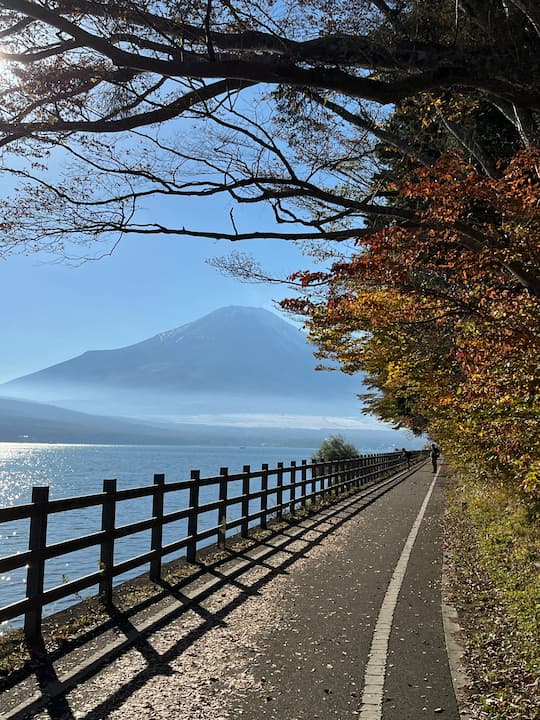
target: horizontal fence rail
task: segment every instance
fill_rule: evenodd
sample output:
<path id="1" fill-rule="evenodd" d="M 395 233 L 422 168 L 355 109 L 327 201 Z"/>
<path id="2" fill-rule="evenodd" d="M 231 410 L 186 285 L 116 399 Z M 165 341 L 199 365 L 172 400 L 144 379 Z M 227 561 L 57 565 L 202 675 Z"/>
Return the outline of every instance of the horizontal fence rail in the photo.
<path id="1" fill-rule="evenodd" d="M 274 469 L 265 464 L 255 471 L 245 464 L 241 473 L 232 474 L 223 466 L 218 476 L 201 478 L 198 470 L 191 470 L 190 479 L 167 483 L 163 474 L 155 474 L 153 486 L 119 490 L 116 479 L 103 480 L 103 492 L 85 496 L 50 500 L 48 487 L 33 487 L 31 503 L 0 509 L 0 523 L 29 519 L 28 550 L 17 554 L 0 557 L 0 574 L 26 567 L 25 598 L 0 608 L 0 623 L 24 616 L 24 633 L 29 644 L 36 643 L 41 637 L 43 608 L 47 605 L 95 586 L 103 603 L 111 603 L 115 578 L 135 568 L 147 568 L 151 579 L 157 582 L 161 577 L 163 560 L 168 556 L 185 557 L 188 563 L 195 562 L 199 550 L 213 540 L 219 548 L 225 548 L 227 539 L 234 535 L 248 538 L 250 527 L 266 529 L 269 522 L 329 499 L 338 499 L 342 495 L 382 480 L 427 458 L 427 451 L 412 451 L 408 457 L 401 452 L 366 455 L 340 461 L 309 463 L 303 459 L 300 465 L 293 461 L 287 466 L 280 462 Z M 47 543 L 48 520 L 52 514 L 95 507 L 101 514 L 101 530 L 75 538 L 70 538 L 51 544 Z M 99 564 L 95 572 L 46 589 L 46 564 L 49 560 L 92 547 L 99 549 Z M 148 551 L 119 562 L 114 561 L 116 540 L 149 531 Z M 149 517 L 124 525 L 117 525 L 118 509 L 124 501 L 147 498 Z M 185 535 L 167 543 L 163 539 L 166 526 L 180 520 L 185 521 Z M 165 513 L 165 500 L 179 493 L 187 500 L 185 507 Z M 201 502 L 201 490 L 211 487 L 213 500 Z M 208 527 L 201 527 L 201 518 L 210 513 L 214 521 Z"/>

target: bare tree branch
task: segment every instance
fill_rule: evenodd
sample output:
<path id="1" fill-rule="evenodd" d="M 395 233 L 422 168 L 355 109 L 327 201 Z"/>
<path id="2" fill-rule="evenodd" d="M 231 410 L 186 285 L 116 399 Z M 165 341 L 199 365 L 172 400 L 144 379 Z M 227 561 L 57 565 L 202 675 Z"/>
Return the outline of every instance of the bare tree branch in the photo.
<path id="1" fill-rule="evenodd" d="M 329 99 L 322 96 L 314 92 L 309 92 L 310 97 L 320 104 L 321 106 L 330 110 L 345 120 L 353 126 L 366 130 L 383 142 L 394 147 L 405 156 L 415 159 L 421 164 L 427 167 L 431 166 L 436 158 L 436 154 L 428 154 L 420 148 L 412 145 L 402 138 L 383 129 L 373 122 L 370 118 L 353 113 Z"/>
<path id="2" fill-rule="evenodd" d="M 52 248 L 72 239 L 83 244 L 126 234 L 164 234 L 234 240 L 264 238 L 340 242 L 364 237 L 366 222 L 421 225 L 412 201 L 397 200 L 388 193 L 386 160 L 400 154 L 400 172 L 431 165 L 447 147 L 464 146 L 484 174 L 495 175 L 493 146 L 501 138 L 510 151 L 538 139 L 540 103 L 540 52 L 537 5 L 531 0 L 462 0 L 458 3 L 392 2 L 388 0 L 360 0 L 352 7 L 335 1 L 335 13 L 325 13 L 319 0 L 302 3 L 241 0 L 156 0 L 107 2 L 103 0 L 0 0 L 0 36 L 6 73 L 0 109 L 0 141 L 5 170 L 22 182 L 13 199 L 0 200 L 1 248 L 23 245 Z M 144 201 L 226 197 L 223 232 L 181 227 L 175 221 L 148 222 Z M 246 228 L 241 212 L 228 208 L 231 201 L 239 207 L 268 204 L 281 231 Z M 478 254 L 490 248 L 490 238 L 479 237 L 473 222 L 469 225 L 449 225 L 444 229 L 458 235 L 463 246 Z M 469 131 L 491 105 L 498 109 L 496 128 L 485 144 Z M 529 267 L 505 266 L 505 270 L 536 294 L 537 281 Z M 459 110 L 466 104 L 470 124 L 459 125 Z M 428 106 L 429 92 L 442 106 L 439 112 Z M 385 122 L 393 111 L 399 118 L 391 129 Z M 52 180 L 48 165 L 59 168 L 57 180 Z"/>

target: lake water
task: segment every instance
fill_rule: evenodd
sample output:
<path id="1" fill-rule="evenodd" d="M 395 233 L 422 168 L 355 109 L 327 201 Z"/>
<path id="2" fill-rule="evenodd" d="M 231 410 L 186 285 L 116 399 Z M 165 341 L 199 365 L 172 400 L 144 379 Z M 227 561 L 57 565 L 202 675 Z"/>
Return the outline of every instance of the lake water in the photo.
<path id="1" fill-rule="evenodd" d="M 299 465 L 302 459 L 309 459 L 316 448 L 171 446 L 84 445 L 0 443 L 0 508 L 30 502 L 32 486 L 45 485 L 50 486 L 50 500 L 101 492 L 104 478 L 116 478 L 118 490 L 152 485 L 154 473 L 164 473 L 168 482 L 189 479 L 191 469 L 199 469 L 203 478 L 218 475 L 220 467 L 228 467 L 231 474 L 242 471 L 243 465 L 249 464 L 254 471 L 266 462 L 272 469 L 280 460 L 287 466 L 294 459 Z M 99 530 L 101 519 L 100 508 L 89 508 L 49 516 L 47 543 L 60 542 Z M 99 564 L 99 548 L 91 548 L 46 562 L 46 589 L 96 571 Z M 5 556 L 25 551 L 28 546 L 28 521 L 0 523 L 0 555 Z M 22 568 L 0 576 L 0 606 L 5 606 L 24 598 L 26 570 Z M 115 561 L 119 562 L 149 550 L 149 533 L 145 532 L 118 540 L 115 544 Z M 117 518 L 118 526 L 150 517 L 151 498 L 120 503 Z M 185 520 L 165 526 L 163 542 L 168 543 L 185 536 Z M 51 614 L 75 602 L 78 598 L 70 597 L 46 606 L 44 614 Z M 172 492 L 176 506 L 165 507 L 165 513 L 180 508 L 188 501 Z M 0 626 L 0 631 L 22 624 L 19 618 Z M 131 571 L 131 577 L 141 573 L 144 567 Z M 214 499 L 201 495 L 201 503 Z M 117 578 L 118 582 L 127 579 L 127 575 Z M 208 528 L 215 521 L 208 518 Z M 94 594 L 95 590 L 90 589 L 87 594 Z"/>

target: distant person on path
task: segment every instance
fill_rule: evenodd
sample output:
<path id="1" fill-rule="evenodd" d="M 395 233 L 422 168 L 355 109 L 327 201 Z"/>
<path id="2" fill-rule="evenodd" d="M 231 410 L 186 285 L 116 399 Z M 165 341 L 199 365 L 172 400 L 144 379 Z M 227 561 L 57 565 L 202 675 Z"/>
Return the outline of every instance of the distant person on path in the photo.
<path id="1" fill-rule="evenodd" d="M 434 443 L 432 443 L 431 448 L 430 455 L 433 468 L 433 472 L 436 473 L 437 469 L 438 457 L 439 459 L 440 454 L 440 450 L 438 446 Z"/>
<path id="2" fill-rule="evenodd" d="M 411 459 L 412 455 L 411 451 L 407 450 L 403 447 L 401 451 L 402 457 L 406 458 L 407 464 L 407 469 L 411 469 Z"/>

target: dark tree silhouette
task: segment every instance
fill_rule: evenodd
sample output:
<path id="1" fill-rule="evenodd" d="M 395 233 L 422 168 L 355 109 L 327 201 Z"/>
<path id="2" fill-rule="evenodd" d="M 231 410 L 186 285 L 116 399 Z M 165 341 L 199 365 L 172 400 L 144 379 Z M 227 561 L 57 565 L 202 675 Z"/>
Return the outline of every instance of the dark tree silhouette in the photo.
<path id="1" fill-rule="evenodd" d="M 0 37 L 2 53 L 0 140 L 5 187 L 13 191 L 0 205 L 0 251 L 46 249 L 67 254 L 66 243 L 83 245 L 102 239 L 111 246 L 128 233 L 229 239 L 264 238 L 341 240 L 362 235 L 366 217 L 415 223 L 415 210 L 394 201 L 385 183 L 373 184 L 374 146 L 383 144 L 416 165 L 429 165 L 450 145 L 461 147 L 488 176 L 497 172 L 493 138 L 487 144 L 476 128 L 487 107 L 498 116 L 507 144 L 515 146 L 537 142 L 540 105 L 540 14 L 535 0 L 388 1 L 298 0 L 276 4 L 271 0 L 163 0 L 121 1 L 1 0 L 0 5 Z M 182 221 L 164 223 L 146 211 L 153 198 L 174 209 L 183 197 L 205 199 L 222 194 L 231 200 L 231 210 L 218 228 L 186 227 Z M 410 104 L 423 108 L 437 129 L 418 138 L 406 125 L 391 127 L 389 113 Z M 281 228 L 246 228 L 236 205 L 269 203 Z M 465 223 L 460 231 L 467 246 L 482 242 Z M 158 217 L 182 215 L 169 212 Z"/>

